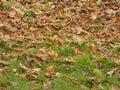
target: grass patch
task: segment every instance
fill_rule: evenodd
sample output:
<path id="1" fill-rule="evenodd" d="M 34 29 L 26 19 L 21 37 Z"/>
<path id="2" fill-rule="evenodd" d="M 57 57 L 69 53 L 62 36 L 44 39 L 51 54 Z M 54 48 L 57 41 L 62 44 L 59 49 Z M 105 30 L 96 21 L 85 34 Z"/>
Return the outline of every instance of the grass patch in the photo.
<path id="1" fill-rule="evenodd" d="M 30 17 L 35 18 L 36 16 L 34 12 L 32 11 L 25 11 L 24 14 L 25 17 Z"/>

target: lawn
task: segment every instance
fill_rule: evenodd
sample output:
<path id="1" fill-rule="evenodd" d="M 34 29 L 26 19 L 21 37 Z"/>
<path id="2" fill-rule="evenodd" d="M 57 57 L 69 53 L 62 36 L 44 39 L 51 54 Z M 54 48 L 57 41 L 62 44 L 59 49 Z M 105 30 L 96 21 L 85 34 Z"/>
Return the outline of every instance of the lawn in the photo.
<path id="1" fill-rule="evenodd" d="M 87 1 L 77 0 L 70 1 L 70 0 L 57 1 L 51 0 L 41 0 L 37 2 L 37 0 L 33 1 L 25 0 L 21 1 L 13 0 L 6 1 L 2 0 L 4 1 L 0 1 L 0 90 L 120 90 L 120 24 L 119 22 L 120 18 L 119 3 L 114 4 L 105 0 L 100 2 L 91 0 Z"/>

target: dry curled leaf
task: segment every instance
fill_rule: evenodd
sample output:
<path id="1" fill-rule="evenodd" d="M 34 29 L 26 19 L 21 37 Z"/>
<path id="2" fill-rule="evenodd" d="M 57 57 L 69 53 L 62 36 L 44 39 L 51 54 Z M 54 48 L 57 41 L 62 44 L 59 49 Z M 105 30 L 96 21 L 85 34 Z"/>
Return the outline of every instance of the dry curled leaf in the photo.
<path id="1" fill-rule="evenodd" d="M 110 71 L 106 73 L 109 74 L 107 75 L 118 77 L 116 78 L 120 78 L 120 68 L 115 68 Z"/>
<path id="2" fill-rule="evenodd" d="M 37 54 L 37 56 L 36 54 L 37 58 L 42 59 L 40 60 L 46 61 L 47 59 L 47 55 L 45 54 Z"/>
<path id="3" fill-rule="evenodd" d="M 56 72 L 55 76 L 58 77 L 62 76 L 61 75 L 61 73 L 57 72 Z"/>
<path id="4" fill-rule="evenodd" d="M 85 55 L 85 53 L 79 50 L 80 49 L 75 47 L 74 52 L 75 55 Z"/>
<path id="5" fill-rule="evenodd" d="M 50 58 L 54 59 L 58 57 L 58 54 L 54 51 L 49 51 L 48 54 Z"/>
<path id="6" fill-rule="evenodd" d="M 79 44 L 82 44 L 84 41 L 85 40 L 81 37 L 77 35 L 73 35 L 72 40 L 73 38 L 73 42 L 75 42 Z"/>
<path id="7" fill-rule="evenodd" d="M 91 44 L 90 46 L 90 50 L 95 53 L 96 53 L 97 49 L 96 45 L 95 44 Z"/>
<path id="8" fill-rule="evenodd" d="M 17 12 L 12 11 L 10 12 L 9 13 L 9 17 L 11 17 L 11 18 L 15 17 L 16 13 Z"/>
<path id="9" fill-rule="evenodd" d="M 56 35 L 54 35 L 52 39 L 53 43 L 56 44 L 60 44 L 60 45 L 64 43 L 63 39 L 60 38 Z"/>
<path id="10" fill-rule="evenodd" d="M 45 73 L 46 76 L 51 77 L 55 75 L 55 71 L 53 66 L 48 66 L 50 67 L 46 68 Z"/>
<path id="11" fill-rule="evenodd" d="M 41 66 L 41 64 L 39 60 L 35 59 L 33 61 L 40 66 Z"/>
<path id="12" fill-rule="evenodd" d="M 0 59 L 0 64 L 7 65 L 9 64 L 9 62 L 1 60 Z"/>
<path id="13" fill-rule="evenodd" d="M 7 71 L 8 73 L 9 67 L 5 67 L 7 66 L 4 67 L 0 69 L 0 74 L 6 74 Z"/>
<path id="14" fill-rule="evenodd" d="M 34 68 L 31 70 L 35 73 L 39 74 L 41 71 L 41 69 L 39 68 Z"/>
<path id="15" fill-rule="evenodd" d="M 20 62 L 20 67 L 25 70 L 28 70 L 28 67 L 21 63 Z"/>
<path id="16" fill-rule="evenodd" d="M 44 90 L 50 90 L 52 87 L 52 83 L 49 81 L 48 81 L 43 84 Z"/>
<path id="17" fill-rule="evenodd" d="M 77 60 L 71 59 L 66 58 L 66 62 L 71 63 L 75 63 L 76 61 Z"/>
<path id="18" fill-rule="evenodd" d="M 7 86 L 4 84 L 0 84 L 0 90 L 6 90 Z"/>
<path id="19" fill-rule="evenodd" d="M 37 78 L 37 76 L 33 74 L 30 74 L 29 76 L 30 80 L 36 80 Z"/>

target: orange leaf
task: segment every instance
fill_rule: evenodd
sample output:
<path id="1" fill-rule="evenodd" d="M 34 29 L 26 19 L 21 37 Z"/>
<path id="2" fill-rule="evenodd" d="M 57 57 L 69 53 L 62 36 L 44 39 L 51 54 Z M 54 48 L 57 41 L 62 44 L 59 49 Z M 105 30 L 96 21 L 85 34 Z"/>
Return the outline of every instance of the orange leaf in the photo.
<path id="1" fill-rule="evenodd" d="M 45 75 L 50 77 L 54 75 L 55 75 L 55 71 L 53 66 L 48 66 L 50 67 L 46 68 Z"/>
<path id="2" fill-rule="evenodd" d="M 54 59 L 58 57 L 58 54 L 54 51 L 49 51 L 48 54 L 50 57 L 50 58 Z"/>
<path id="3" fill-rule="evenodd" d="M 91 44 L 90 49 L 91 51 L 95 53 L 97 51 L 97 47 L 93 44 Z"/>

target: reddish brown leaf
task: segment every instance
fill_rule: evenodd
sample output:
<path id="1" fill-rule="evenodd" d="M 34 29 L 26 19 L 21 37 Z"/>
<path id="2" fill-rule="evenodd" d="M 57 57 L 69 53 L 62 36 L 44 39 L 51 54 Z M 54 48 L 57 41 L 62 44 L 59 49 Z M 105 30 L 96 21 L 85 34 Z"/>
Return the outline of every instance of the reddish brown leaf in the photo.
<path id="1" fill-rule="evenodd" d="M 53 66 L 48 66 L 50 67 L 46 68 L 45 75 L 51 77 L 55 75 L 55 71 Z"/>

